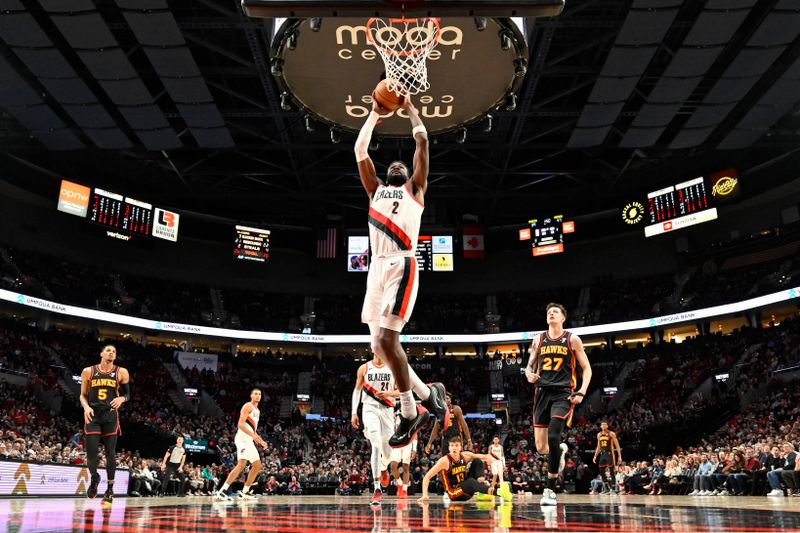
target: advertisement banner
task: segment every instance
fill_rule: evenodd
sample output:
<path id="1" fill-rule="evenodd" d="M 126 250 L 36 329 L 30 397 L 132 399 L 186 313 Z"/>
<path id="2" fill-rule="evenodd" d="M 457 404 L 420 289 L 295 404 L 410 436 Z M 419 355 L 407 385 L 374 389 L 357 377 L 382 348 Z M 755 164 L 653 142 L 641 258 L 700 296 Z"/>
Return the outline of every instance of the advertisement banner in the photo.
<path id="1" fill-rule="evenodd" d="M 155 211 L 152 234 L 155 237 L 175 242 L 177 242 L 180 217 L 181 216 L 177 213 L 165 210 L 160 208 L 156 208 Z"/>
<path id="2" fill-rule="evenodd" d="M 91 189 L 88 187 L 62 179 L 57 208 L 57 210 L 70 214 L 82 217 L 86 217 L 88 211 Z"/>
<path id="3" fill-rule="evenodd" d="M 0 460 L 0 497 L 12 496 L 16 497 L 39 496 L 84 496 L 90 480 L 90 475 L 87 467 L 79 465 L 68 465 Z M 128 470 L 117 469 L 115 479 L 115 495 L 127 495 L 130 474 Z M 103 491 L 106 484 L 106 474 L 104 469 L 98 469 L 101 479 L 100 487 Z"/>
<path id="4" fill-rule="evenodd" d="M 199 371 L 211 370 L 212 372 L 216 372 L 218 368 L 218 355 L 216 354 L 175 351 L 174 353 L 181 367 L 189 370 L 196 367 Z"/>

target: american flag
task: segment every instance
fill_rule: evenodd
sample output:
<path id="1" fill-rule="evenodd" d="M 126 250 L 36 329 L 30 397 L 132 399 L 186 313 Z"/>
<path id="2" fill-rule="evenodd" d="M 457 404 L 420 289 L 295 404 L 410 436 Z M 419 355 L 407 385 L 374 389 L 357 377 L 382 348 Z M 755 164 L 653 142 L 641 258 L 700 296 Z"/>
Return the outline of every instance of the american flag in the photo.
<path id="1" fill-rule="evenodd" d="M 337 254 L 337 228 L 333 227 L 319 229 L 316 244 L 316 257 L 326 259 L 335 259 Z"/>

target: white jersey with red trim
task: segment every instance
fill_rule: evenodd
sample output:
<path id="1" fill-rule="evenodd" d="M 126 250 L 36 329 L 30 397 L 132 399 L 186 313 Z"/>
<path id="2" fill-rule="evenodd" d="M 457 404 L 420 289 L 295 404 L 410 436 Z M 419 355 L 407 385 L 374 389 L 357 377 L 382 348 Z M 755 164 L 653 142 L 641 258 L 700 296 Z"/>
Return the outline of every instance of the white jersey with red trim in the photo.
<path id="1" fill-rule="evenodd" d="M 254 406 L 247 418 L 246 423 L 252 430 L 254 434 L 257 434 L 257 426 L 259 421 L 260 413 L 259 409 Z M 234 438 L 238 438 L 242 437 L 252 439 L 252 437 L 239 429 L 236 434 Z"/>
<path id="2" fill-rule="evenodd" d="M 362 400 L 365 405 L 369 404 L 393 409 L 395 406 L 395 402 L 393 398 L 379 399 L 378 393 L 392 391 L 395 387 L 395 381 L 391 369 L 385 364 L 381 366 L 374 365 L 374 361 L 369 361 L 366 365 L 366 369 L 364 377 L 364 382 L 362 390 Z"/>
<path id="3" fill-rule="evenodd" d="M 413 183 L 407 182 L 402 186 L 390 186 L 380 185 L 374 194 L 370 203 L 369 216 L 369 233 L 370 245 L 373 257 L 382 257 L 390 255 L 414 255 L 416 249 L 424 206 L 412 193 Z"/>

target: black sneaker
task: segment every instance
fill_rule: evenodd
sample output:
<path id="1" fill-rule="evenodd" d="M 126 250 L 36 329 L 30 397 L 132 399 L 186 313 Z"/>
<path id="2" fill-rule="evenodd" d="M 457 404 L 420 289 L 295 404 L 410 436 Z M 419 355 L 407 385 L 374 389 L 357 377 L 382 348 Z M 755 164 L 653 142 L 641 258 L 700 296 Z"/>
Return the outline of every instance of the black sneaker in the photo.
<path id="1" fill-rule="evenodd" d="M 87 489 L 86 494 L 87 498 L 91 499 L 95 498 L 97 494 L 97 490 L 101 479 L 99 474 L 92 474 L 90 484 Z"/>
<path id="2" fill-rule="evenodd" d="M 423 406 L 428 409 L 431 414 L 438 420 L 443 432 L 448 426 L 444 425 L 449 423 L 449 411 L 445 399 L 446 390 L 443 384 L 438 382 L 427 385 L 429 386 L 430 394 L 428 399 L 422 402 Z"/>
<path id="3" fill-rule="evenodd" d="M 430 417 L 429 412 L 421 406 L 417 406 L 418 415 L 412 419 L 407 419 L 400 415 L 400 421 L 394 434 L 389 440 L 389 445 L 394 448 L 401 448 L 411 443 L 417 434 L 427 423 Z"/>
<path id="4" fill-rule="evenodd" d="M 111 505 L 113 502 L 113 490 L 109 487 L 104 494 L 104 496 L 101 503 L 104 505 Z"/>

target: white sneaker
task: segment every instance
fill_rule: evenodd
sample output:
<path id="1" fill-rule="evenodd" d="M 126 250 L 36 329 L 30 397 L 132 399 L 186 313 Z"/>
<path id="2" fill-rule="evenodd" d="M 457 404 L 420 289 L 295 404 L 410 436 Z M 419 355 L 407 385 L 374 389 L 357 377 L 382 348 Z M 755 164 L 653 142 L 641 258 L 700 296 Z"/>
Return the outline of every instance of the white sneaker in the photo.
<path id="1" fill-rule="evenodd" d="M 707 490 L 702 490 L 704 491 L 700 491 L 699 495 L 702 496 L 708 496 L 712 494 L 711 491 Z"/>
<path id="2" fill-rule="evenodd" d="M 784 495 L 783 491 L 780 489 L 773 489 L 772 491 L 767 494 L 767 496 L 772 497 L 783 497 Z"/>
<path id="3" fill-rule="evenodd" d="M 258 498 L 254 495 L 248 492 L 246 493 L 240 490 L 237 493 L 240 499 L 245 500 L 255 500 Z"/>
<path id="4" fill-rule="evenodd" d="M 220 500 L 231 501 L 232 499 L 229 495 L 225 493 L 221 490 L 214 492 L 213 497 L 216 500 Z"/>
<path id="5" fill-rule="evenodd" d="M 543 493 L 543 495 L 540 501 L 540 505 L 545 506 L 553 506 L 557 505 L 556 495 L 554 491 L 548 488 L 546 488 Z"/>
<path id="6" fill-rule="evenodd" d="M 689 496 L 696 496 L 700 495 L 700 491 L 695 489 L 696 490 L 694 490 L 687 495 Z"/>
<path id="7" fill-rule="evenodd" d="M 560 457 L 559 466 L 559 473 L 560 473 L 564 470 L 565 466 L 565 456 L 568 450 L 568 447 L 566 443 L 561 443 L 560 446 L 561 453 Z"/>
<path id="8" fill-rule="evenodd" d="M 729 494 L 730 493 L 726 490 L 722 490 L 719 494 L 721 496 L 728 496 Z"/>

